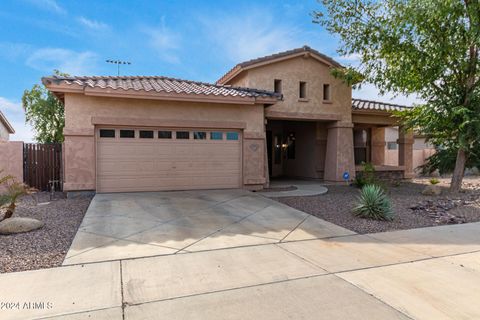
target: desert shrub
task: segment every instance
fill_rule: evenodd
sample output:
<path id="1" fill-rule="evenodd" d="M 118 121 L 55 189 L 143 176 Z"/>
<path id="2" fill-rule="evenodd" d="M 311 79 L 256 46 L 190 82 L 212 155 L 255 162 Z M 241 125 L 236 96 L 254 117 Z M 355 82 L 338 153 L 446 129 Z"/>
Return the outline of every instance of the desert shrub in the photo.
<path id="1" fill-rule="evenodd" d="M 375 169 L 373 164 L 369 163 L 362 162 L 362 171 L 357 173 L 356 177 L 353 184 L 359 188 L 363 188 L 366 185 L 379 185 L 379 181 L 378 180 L 375 176 Z"/>
<path id="2" fill-rule="evenodd" d="M 362 188 L 360 197 L 358 199 L 359 204 L 353 208 L 353 214 L 359 217 L 377 220 L 384 220 L 388 221 L 393 219 L 394 212 L 393 212 L 390 201 L 384 191 L 380 186 L 376 185 L 366 185 Z"/>
<path id="3" fill-rule="evenodd" d="M 436 178 L 432 178 L 429 180 L 430 184 L 435 185 L 440 183 L 440 180 Z"/>
<path id="4" fill-rule="evenodd" d="M 0 220 L 8 219 L 14 214 L 16 207 L 16 203 L 19 197 L 30 193 L 30 190 L 27 185 L 16 181 L 14 177 L 10 175 L 4 175 L 2 170 L 0 170 L 0 183 L 4 188 L 5 191 L 0 195 L 0 209 L 4 210 L 5 214 L 3 216 Z"/>

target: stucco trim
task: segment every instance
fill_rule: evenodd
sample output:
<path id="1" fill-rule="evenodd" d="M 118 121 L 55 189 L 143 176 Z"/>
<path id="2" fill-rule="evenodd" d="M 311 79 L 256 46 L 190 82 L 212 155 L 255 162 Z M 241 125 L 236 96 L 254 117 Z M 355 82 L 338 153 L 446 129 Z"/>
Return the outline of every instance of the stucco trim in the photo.
<path id="1" fill-rule="evenodd" d="M 247 126 L 246 122 L 222 121 L 204 121 L 166 119 L 138 118 L 129 118 L 107 117 L 92 117 L 91 121 L 93 125 L 101 125 L 124 126 L 166 127 L 195 128 L 206 128 L 229 129 L 245 129 Z"/>
<path id="2" fill-rule="evenodd" d="M 387 112 L 357 112 L 353 111 L 352 114 L 352 122 L 360 124 L 370 124 L 390 126 L 399 125 L 399 119 L 393 116 Z"/>
<path id="3" fill-rule="evenodd" d="M 64 136 L 93 136 L 94 134 L 94 129 L 92 128 L 77 128 L 75 129 L 64 129 L 63 134 L 64 132 Z"/>
<path id="4" fill-rule="evenodd" d="M 309 113 L 293 112 L 271 111 L 267 109 L 265 112 L 265 116 L 267 119 L 278 120 L 293 120 L 316 121 L 321 120 L 330 121 L 338 121 L 342 119 L 342 116 L 338 114 L 323 114 Z"/>
<path id="5" fill-rule="evenodd" d="M 245 139 L 256 140 L 263 140 L 265 139 L 265 135 L 263 133 L 253 132 L 249 132 L 245 131 L 244 133 L 244 137 Z"/>

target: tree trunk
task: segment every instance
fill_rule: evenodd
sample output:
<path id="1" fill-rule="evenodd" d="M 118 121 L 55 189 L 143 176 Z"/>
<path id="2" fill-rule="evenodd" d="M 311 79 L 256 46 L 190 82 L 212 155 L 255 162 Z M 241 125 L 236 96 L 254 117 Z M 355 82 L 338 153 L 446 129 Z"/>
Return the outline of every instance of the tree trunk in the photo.
<path id="1" fill-rule="evenodd" d="M 454 170 L 451 182 L 450 191 L 453 193 L 458 193 L 461 189 L 463 179 L 464 175 L 466 160 L 466 154 L 464 149 L 460 148 L 457 153 L 456 161 Z"/>

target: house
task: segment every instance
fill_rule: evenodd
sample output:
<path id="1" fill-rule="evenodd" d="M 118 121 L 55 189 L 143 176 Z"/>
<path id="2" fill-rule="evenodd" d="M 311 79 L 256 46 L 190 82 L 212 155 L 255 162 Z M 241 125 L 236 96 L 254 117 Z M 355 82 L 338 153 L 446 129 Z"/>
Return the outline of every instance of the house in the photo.
<path id="1" fill-rule="evenodd" d="M 15 131 L 14 129 L 7 119 L 4 114 L 0 111 L 0 141 L 9 141 L 9 135 L 15 133 Z"/>
<path id="2" fill-rule="evenodd" d="M 414 172 L 418 174 L 421 172 L 420 166 L 422 166 L 426 161 L 426 159 L 433 155 L 436 151 L 435 147 L 431 144 L 427 142 L 427 139 L 423 136 L 418 134 L 414 134 L 413 153 L 413 164 Z M 394 166 L 398 166 L 398 145 L 397 141 L 399 136 L 399 127 L 387 127 L 385 131 L 386 150 L 385 161 L 386 165 Z"/>
<path id="3" fill-rule="evenodd" d="M 405 107 L 385 103 L 352 99 L 352 88 L 331 75 L 331 68 L 342 68 L 339 63 L 308 46 L 237 64 L 214 84 L 162 77 L 69 77 L 55 76 L 42 78 L 44 85 L 65 103 L 64 191 L 116 192 L 232 188 L 261 189 L 268 184 L 271 177 L 285 176 L 342 182 L 346 172 L 352 179 L 360 169 L 361 161 L 372 161 L 380 172 L 397 177 L 408 178 L 413 175 L 412 160 L 413 135 L 400 130 L 398 141 L 398 166 L 385 165 L 385 127 L 399 125 L 390 112 Z"/>

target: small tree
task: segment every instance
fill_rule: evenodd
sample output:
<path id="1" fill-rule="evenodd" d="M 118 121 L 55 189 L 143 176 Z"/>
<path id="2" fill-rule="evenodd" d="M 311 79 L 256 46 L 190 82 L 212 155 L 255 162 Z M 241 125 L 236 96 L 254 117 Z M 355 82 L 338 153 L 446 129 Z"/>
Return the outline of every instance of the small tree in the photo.
<path id="1" fill-rule="evenodd" d="M 32 125 L 35 132 L 35 139 L 37 142 L 44 143 L 63 142 L 64 138 L 63 133 L 63 129 L 65 124 L 64 113 L 64 105 L 48 90 L 43 85 L 35 84 L 31 90 L 25 90 L 22 98 L 22 102 L 26 117 L 26 121 Z M 56 75 L 67 76 L 57 70 L 53 71 Z"/>
<path id="2" fill-rule="evenodd" d="M 456 151 L 455 164 L 451 185 L 451 191 L 456 192 L 460 190 L 466 163 L 479 144 L 480 134 L 480 62 L 479 57 L 480 35 L 480 2 L 476 0 L 388 0 L 381 1 L 368 0 L 321 0 L 327 12 L 314 12 L 315 20 L 340 38 L 341 42 L 339 53 L 343 55 L 355 55 L 359 57 L 360 67 L 353 70 L 361 73 L 365 81 L 375 84 L 382 92 L 393 91 L 405 94 L 417 94 L 425 103 L 416 107 L 412 111 L 399 114 L 403 119 L 405 126 L 427 136 L 432 144 Z M 348 70 L 336 73 L 344 76 L 346 83 L 363 80 Z"/>

